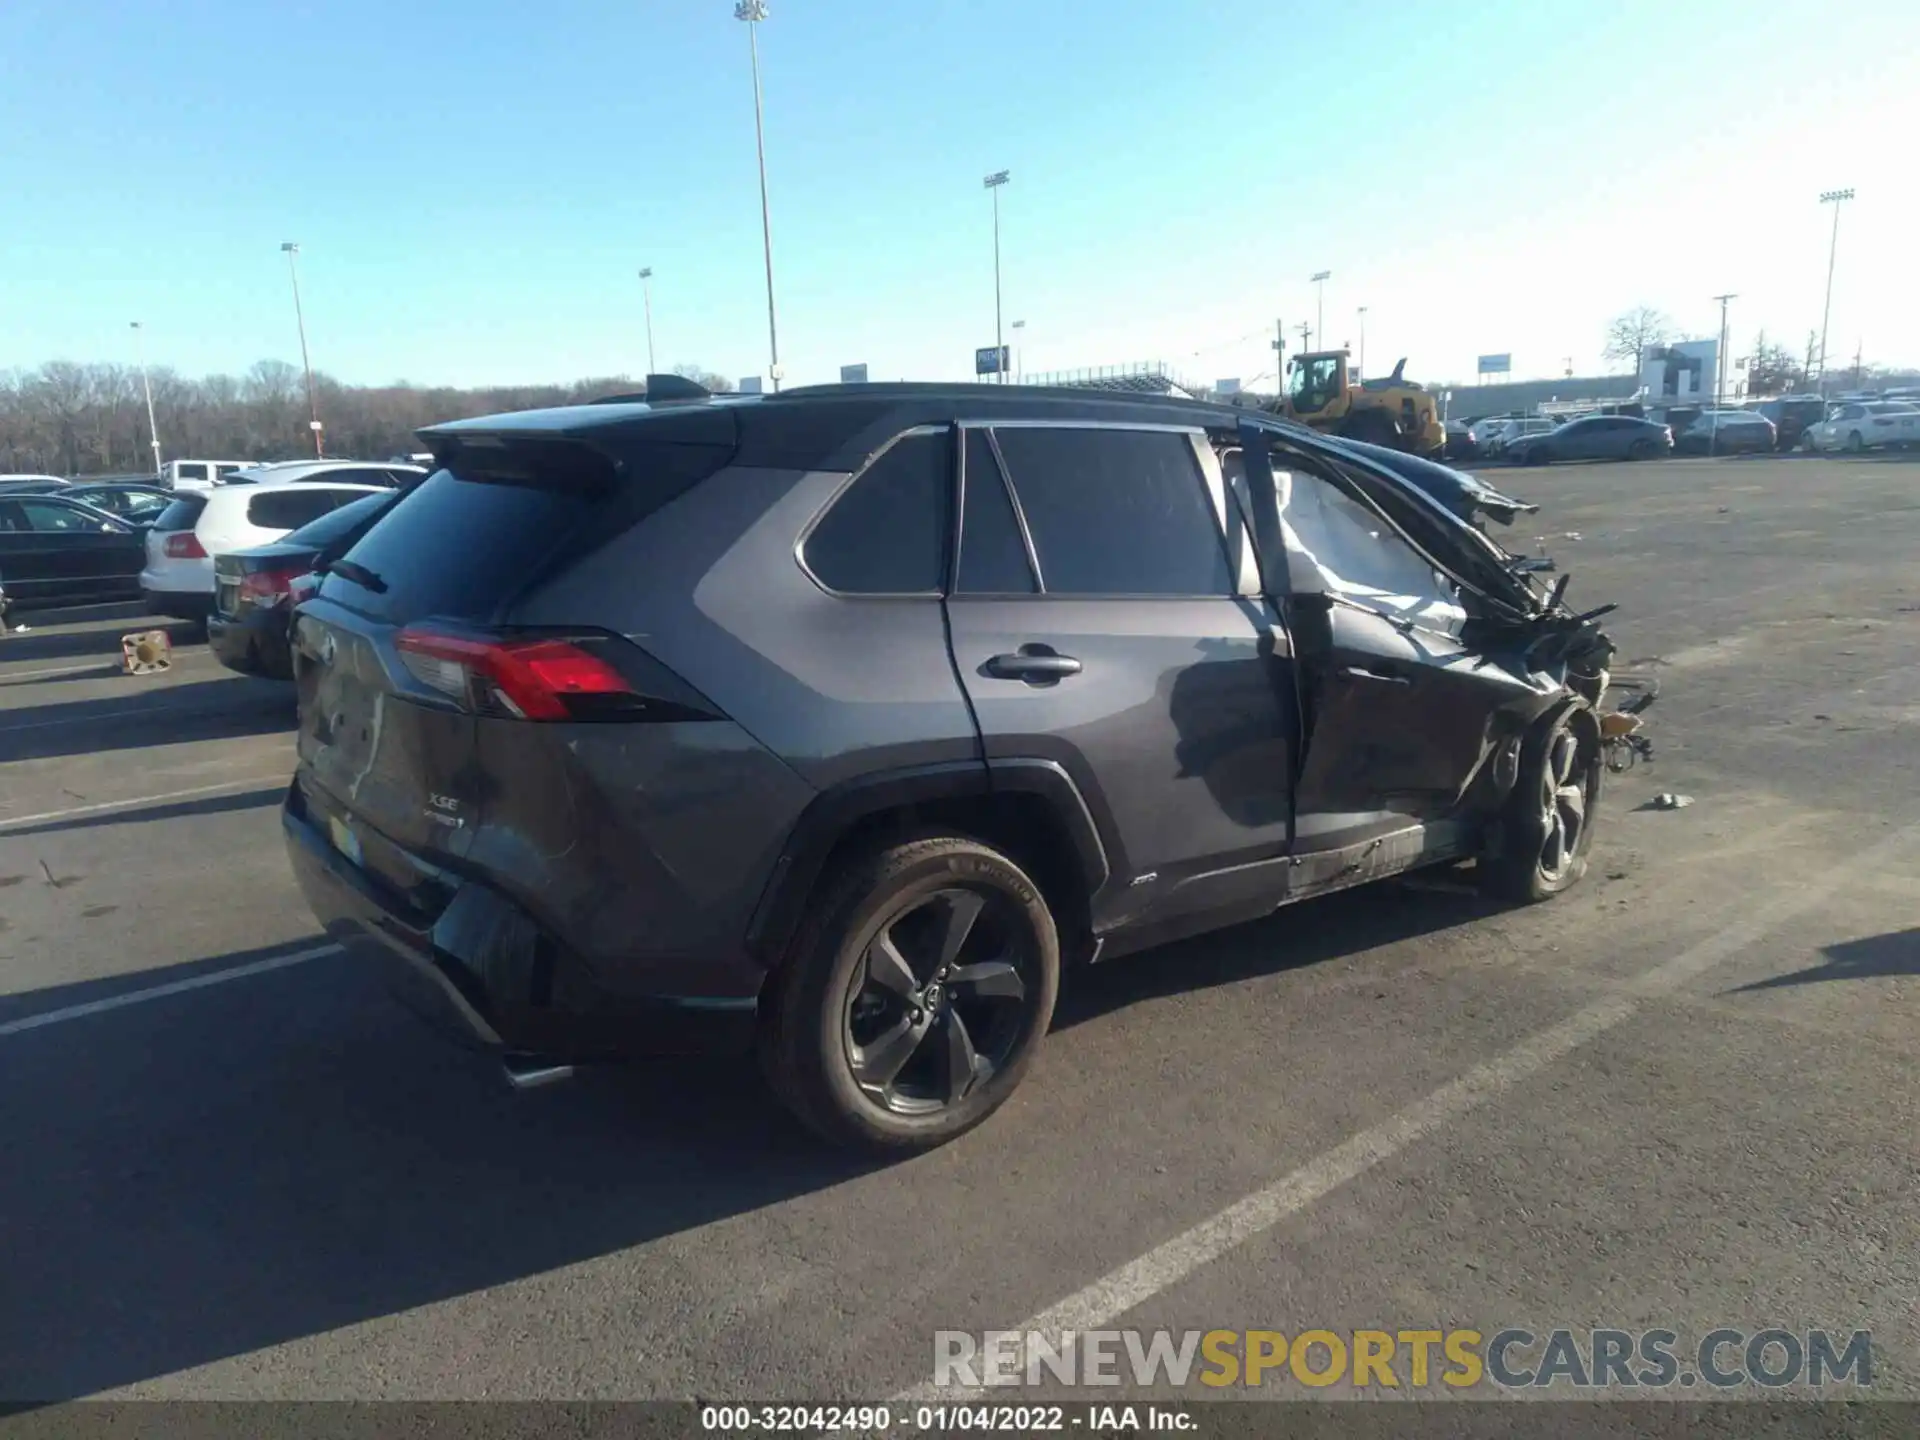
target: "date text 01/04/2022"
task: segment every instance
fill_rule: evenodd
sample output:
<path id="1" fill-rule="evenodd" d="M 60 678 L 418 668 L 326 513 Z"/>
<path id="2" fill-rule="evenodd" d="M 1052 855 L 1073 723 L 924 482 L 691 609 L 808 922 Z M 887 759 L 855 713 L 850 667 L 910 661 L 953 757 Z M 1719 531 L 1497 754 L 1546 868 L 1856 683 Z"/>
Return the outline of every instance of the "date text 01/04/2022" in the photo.
<path id="1" fill-rule="evenodd" d="M 1069 1407 L 1055 1404 L 1005 1405 L 956 1403 L 894 1407 L 877 1405 L 710 1405 L 700 1408 L 700 1428 L 707 1432 L 743 1434 L 754 1432 L 879 1433 L 894 1431 L 933 1433 L 1016 1433 L 1063 1432 L 1071 1430 L 1187 1432 L 1196 1428 L 1195 1416 L 1183 1409 L 1156 1405 L 1106 1404 Z"/>

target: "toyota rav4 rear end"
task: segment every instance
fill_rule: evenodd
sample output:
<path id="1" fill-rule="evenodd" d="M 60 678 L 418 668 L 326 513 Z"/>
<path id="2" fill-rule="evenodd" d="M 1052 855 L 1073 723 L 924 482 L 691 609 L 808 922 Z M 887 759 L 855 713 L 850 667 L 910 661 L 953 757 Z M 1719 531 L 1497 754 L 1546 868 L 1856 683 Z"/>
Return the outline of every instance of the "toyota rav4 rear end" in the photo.
<path id="1" fill-rule="evenodd" d="M 473 421 L 429 433 L 440 467 L 327 573 L 292 632 L 301 717 L 298 768 L 283 811 L 293 869 L 326 930 L 355 954 L 379 958 L 404 980 L 401 993 L 468 1036 L 511 1053 L 589 1057 L 749 1046 L 763 969 L 745 953 L 743 924 L 811 787 L 613 619 L 620 605 L 577 577 L 578 567 L 731 462 L 735 427 L 724 406 L 652 411 L 635 406 L 571 427 L 579 411 L 514 416 L 504 433 Z"/>

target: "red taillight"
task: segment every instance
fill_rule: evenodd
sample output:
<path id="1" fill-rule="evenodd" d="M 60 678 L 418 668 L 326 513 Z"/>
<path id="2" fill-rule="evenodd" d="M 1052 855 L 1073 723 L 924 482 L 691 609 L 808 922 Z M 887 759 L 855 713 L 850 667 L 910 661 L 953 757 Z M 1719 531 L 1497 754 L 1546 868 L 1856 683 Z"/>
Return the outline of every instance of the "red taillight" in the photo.
<path id="1" fill-rule="evenodd" d="M 271 607 L 286 599 L 294 581 L 306 573 L 303 569 L 291 568 L 287 569 L 260 571 L 244 575 L 239 582 L 238 593 L 242 600 L 256 605 Z"/>
<path id="2" fill-rule="evenodd" d="M 163 549 L 166 556 L 171 558 L 198 559 L 206 558 L 207 553 L 193 531 L 183 531 L 168 535 L 164 542 Z"/>
<path id="3" fill-rule="evenodd" d="M 622 707 L 618 701 L 640 702 L 641 697 L 615 668 L 574 643 L 555 639 L 487 640 L 410 627 L 400 631 L 394 643 L 409 671 L 425 684 L 457 699 L 480 704 L 491 698 L 516 717 L 541 721 L 567 720 Z"/>

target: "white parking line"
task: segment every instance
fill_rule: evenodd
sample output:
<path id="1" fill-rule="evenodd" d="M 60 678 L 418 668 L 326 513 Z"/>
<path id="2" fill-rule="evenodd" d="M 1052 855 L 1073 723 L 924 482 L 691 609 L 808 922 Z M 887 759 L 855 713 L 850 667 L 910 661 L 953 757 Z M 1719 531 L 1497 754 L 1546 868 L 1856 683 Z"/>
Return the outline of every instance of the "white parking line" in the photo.
<path id="1" fill-rule="evenodd" d="M 130 809 L 217 794 L 224 791 L 240 792 L 247 788 L 267 784 L 284 785 L 288 778 L 283 774 L 230 780 L 211 785 L 118 800 L 100 802 L 64 809 L 20 816 L 0 817 L 0 836 L 11 828 L 122 809 Z"/>
<path id="2" fill-rule="evenodd" d="M 38 679 L 97 673 L 103 674 L 116 672 L 122 667 L 114 661 L 103 660 L 89 665 L 62 667 L 22 672 L 11 672 L 0 669 L 0 684 L 10 684 Z"/>
<path id="3" fill-rule="evenodd" d="M 1019 1324 L 1018 1331 L 1040 1331 L 1059 1344 L 1064 1333 L 1102 1328 L 1242 1244 L 1266 1232 L 1420 1139 L 1500 1096 L 1635 1014 L 1643 1006 L 1756 944 L 1771 931 L 1821 905 L 1856 878 L 1920 835 L 1920 823 L 1903 828 L 1826 870 L 1799 882 L 1784 895 L 1637 977 L 1624 991 L 1603 998 L 1528 1038 L 1265 1187 Z M 937 1387 L 929 1380 L 899 1393 L 894 1403 L 973 1398 L 990 1392 L 984 1387 Z"/>
<path id="4" fill-rule="evenodd" d="M 280 956 L 76 1005 L 0 1024 L 0 1038 L 144 1003 L 168 996 L 205 988 L 256 975 L 284 969 L 338 952 L 338 946 L 326 944 Z"/>

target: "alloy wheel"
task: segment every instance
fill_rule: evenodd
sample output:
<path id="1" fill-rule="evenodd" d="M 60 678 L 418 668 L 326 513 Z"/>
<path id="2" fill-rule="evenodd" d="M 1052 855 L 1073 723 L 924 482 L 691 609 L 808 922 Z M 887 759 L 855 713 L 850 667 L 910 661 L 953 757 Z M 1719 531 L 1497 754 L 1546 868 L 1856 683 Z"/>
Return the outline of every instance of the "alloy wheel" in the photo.
<path id="1" fill-rule="evenodd" d="M 1542 840 L 1539 864 L 1542 875 L 1549 881 L 1558 880 L 1571 868 L 1579 855 L 1587 821 L 1588 785 L 1577 735 L 1564 727 L 1553 734 L 1542 770 L 1541 790 Z"/>
<path id="2" fill-rule="evenodd" d="M 866 947 L 849 986 L 844 1013 L 844 1041 L 849 1068 L 858 1087 L 875 1104 L 899 1114 L 930 1114 L 958 1104 L 1009 1062 L 1023 1040 L 1040 987 L 1024 923 L 1001 896 L 985 891 L 952 887 L 921 897 L 886 921 Z"/>

